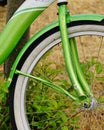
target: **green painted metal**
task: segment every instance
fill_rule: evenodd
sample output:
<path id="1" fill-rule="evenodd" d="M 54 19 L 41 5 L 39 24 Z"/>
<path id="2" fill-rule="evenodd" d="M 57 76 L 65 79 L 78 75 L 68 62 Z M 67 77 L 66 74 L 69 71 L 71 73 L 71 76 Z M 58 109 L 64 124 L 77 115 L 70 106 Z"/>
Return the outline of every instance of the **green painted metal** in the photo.
<path id="1" fill-rule="evenodd" d="M 104 15 L 96 14 L 79 14 L 77 15 L 72 15 L 67 17 L 67 20 L 74 21 L 81 21 L 86 20 L 84 21 L 88 20 L 102 22 L 104 19 Z"/>
<path id="2" fill-rule="evenodd" d="M 40 81 L 49 87 L 53 88 L 53 89 L 65 94 L 66 95 L 70 97 L 73 101 L 78 102 L 79 102 L 78 98 L 71 94 L 63 88 L 60 86 L 54 84 L 46 80 L 40 78 L 33 75 L 27 74 L 18 70 L 15 71 L 16 74 L 23 75 L 23 76 L 31 78 L 35 80 Z"/>
<path id="3" fill-rule="evenodd" d="M 4 61 L 9 55 L 15 47 L 26 30 L 31 24 L 36 17 L 38 17 L 39 14 L 42 13 L 43 9 L 43 7 L 41 10 L 35 11 L 37 10 L 33 11 L 33 10 L 29 12 L 25 12 L 18 15 L 12 17 L 5 27 L 4 29 L 0 34 L 0 63 L 1 65 Z"/>
<path id="4" fill-rule="evenodd" d="M 72 39 L 70 39 L 70 44 L 72 55 L 71 54 L 73 61 L 73 66 L 75 67 L 75 71 L 77 75 L 79 81 L 81 85 L 81 86 L 86 94 L 88 98 L 89 97 L 93 97 L 93 94 L 90 87 L 85 79 L 84 73 L 82 71 L 79 59 L 78 54 L 77 47 L 76 46 L 76 42 L 74 38 Z"/>
<path id="5" fill-rule="evenodd" d="M 54 22 L 46 26 L 38 32 L 39 33 L 33 34 L 35 35 L 31 38 L 29 40 L 25 45 L 21 51 L 18 55 L 18 56 L 15 61 L 12 67 L 8 80 L 7 86 L 9 87 L 12 81 L 12 79 L 15 73 L 16 68 L 19 62 L 19 61 L 25 52 L 32 43 L 42 35 L 46 32 L 54 28 L 55 27 L 59 26 L 59 22 L 57 21 Z M 80 20 L 78 21 L 87 20 L 92 20 L 93 22 L 93 20 L 101 22 L 99 21 L 102 21 L 104 19 L 104 15 L 98 15 L 88 14 L 86 18 L 86 14 L 82 14 L 84 15 L 78 15 L 68 16 L 67 19 L 67 23 L 69 23 L 71 21 L 76 21 Z M 3 48 L 0 48 L 0 52 L 1 50 Z M 5 56 L 6 54 L 7 53 L 4 54 Z M 3 56 L 3 54 L 1 55 Z"/>
<path id="6" fill-rule="evenodd" d="M 20 15 L 18 15 L 12 18 L 5 27 L 3 31 L 0 34 L 0 63 L 1 65 L 4 61 L 9 55 L 18 43 L 18 42 L 26 30 L 33 21 L 37 18 L 40 13 L 42 13 L 43 9 L 41 10 L 35 11 L 37 10 L 30 12 L 25 12 Z M 84 20 L 89 20 L 102 21 L 104 18 L 104 16 L 102 15 L 84 14 L 83 15 L 79 15 L 69 16 L 67 18 L 67 22 L 71 21 Z M 58 22 L 57 20 L 54 24 L 50 25 L 49 25 L 50 30 L 53 26 L 54 27 L 58 26 Z M 44 29 L 45 33 L 48 29 L 46 29 L 47 27 Z M 34 39 L 35 41 L 35 38 L 31 38 Z"/>
<path id="7" fill-rule="evenodd" d="M 68 33 L 66 20 L 67 14 L 66 16 L 67 12 L 67 6 L 65 5 L 60 5 L 59 10 L 59 18 L 60 30 L 62 42 L 62 46 L 64 55 L 65 63 L 66 63 L 66 67 L 68 75 L 69 76 L 71 81 L 74 88 L 77 93 L 78 96 L 81 97 L 85 97 L 85 94 L 80 84 L 77 76 L 75 72 L 75 70 L 73 64 L 72 54 L 71 49 L 70 42 L 71 42 L 69 38 L 68 37 Z"/>

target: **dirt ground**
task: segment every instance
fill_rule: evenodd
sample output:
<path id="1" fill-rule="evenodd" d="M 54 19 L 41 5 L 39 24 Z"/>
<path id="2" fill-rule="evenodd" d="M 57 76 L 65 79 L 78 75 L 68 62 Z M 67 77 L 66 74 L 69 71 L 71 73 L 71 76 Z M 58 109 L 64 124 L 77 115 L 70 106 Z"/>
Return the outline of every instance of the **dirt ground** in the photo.
<path id="1" fill-rule="evenodd" d="M 104 0 L 67 0 L 69 1 L 69 5 L 68 5 L 70 9 L 71 14 L 79 14 L 88 13 L 86 14 L 90 13 L 93 14 L 91 13 L 96 14 L 103 14 L 104 16 Z M 49 8 L 45 10 L 43 14 L 37 18 L 36 22 L 33 22 L 33 23 L 30 30 L 31 35 L 32 35 L 39 30 L 44 26 L 46 25 L 55 19 L 57 19 L 57 7 L 56 2 L 52 4 Z M 3 7 L 0 7 L 0 32 L 2 31 L 6 23 L 6 16 L 7 6 Z M 3 65 L 0 65 L 0 72 L 3 72 Z"/>
<path id="2" fill-rule="evenodd" d="M 89 1 L 81 0 L 69 0 L 69 6 L 71 14 L 75 14 L 88 13 L 95 13 L 104 14 L 104 0 L 87 0 Z M 33 23 L 33 25 L 31 29 L 31 33 L 34 33 L 32 32 L 36 31 L 41 28 L 45 25 L 54 20 L 55 19 L 57 19 L 57 7 L 56 2 L 53 4 L 45 11 L 44 12 L 38 19 L 37 17 L 36 23 Z M 8 7 L 4 6 L 6 7 L 0 7 L 0 31 L 2 30 L 5 24 L 6 14 L 6 8 Z M 41 22 L 42 21 L 44 22 Z"/>
<path id="3" fill-rule="evenodd" d="M 95 13 L 104 14 L 104 0 L 87 0 L 89 1 L 81 0 L 69 0 L 69 5 L 68 5 L 70 9 L 71 14 L 75 14 L 88 13 Z M 31 35 L 38 31 L 40 29 L 44 26 L 46 25 L 55 19 L 57 19 L 57 7 L 56 2 L 52 4 L 49 8 L 45 10 L 43 14 L 39 17 L 37 19 L 35 23 L 33 21 L 33 24 L 32 24 L 30 32 L 31 32 Z M 6 14 L 7 6 L 3 7 L 0 7 L 0 33 L 5 25 L 6 21 Z M 2 65 L 0 68 L 2 69 Z M 42 21 L 44 22 L 41 22 Z"/>

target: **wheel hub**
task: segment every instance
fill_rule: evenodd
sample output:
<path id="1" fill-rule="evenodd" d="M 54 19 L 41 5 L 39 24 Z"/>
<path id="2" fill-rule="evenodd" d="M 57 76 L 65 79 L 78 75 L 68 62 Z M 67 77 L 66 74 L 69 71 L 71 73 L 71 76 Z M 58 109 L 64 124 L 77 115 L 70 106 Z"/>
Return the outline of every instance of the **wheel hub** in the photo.
<path id="1" fill-rule="evenodd" d="M 92 98 L 89 106 L 89 103 L 86 103 L 85 101 L 84 105 L 84 109 L 87 110 L 93 110 L 97 108 L 98 103 L 96 99 L 97 98 Z"/>

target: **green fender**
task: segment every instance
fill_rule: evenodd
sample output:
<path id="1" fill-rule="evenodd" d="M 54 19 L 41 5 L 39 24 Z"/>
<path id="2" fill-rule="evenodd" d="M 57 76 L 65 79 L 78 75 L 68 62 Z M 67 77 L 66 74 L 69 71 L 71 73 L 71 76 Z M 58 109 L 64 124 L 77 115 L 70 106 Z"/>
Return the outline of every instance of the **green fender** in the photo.
<path id="1" fill-rule="evenodd" d="M 31 44 L 42 35 L 46 32 L 54 28 L 55 26 L 56 28 L 59 24 L 58 21 L 56 21 L 46 26 L 37 33 L 33 35 L 33 37 L 29 39 L 29 40 L 25 45 L 18 55 L 18 56 L 15 61 L 11 69 L 11 70 L 7 83 L 7 87 L 9 87 L 11 83 L 16 70 L 18 64 L 23 55 Z M 100 22 L 104 20 L 104 15 L 100 15 L 90 14 L 85 14 L 81 15 L 74 15 L 70 17 L 67 18 L 67 22 L 72 21 L 76 21 L 89 20 L 96 21 Z"/>

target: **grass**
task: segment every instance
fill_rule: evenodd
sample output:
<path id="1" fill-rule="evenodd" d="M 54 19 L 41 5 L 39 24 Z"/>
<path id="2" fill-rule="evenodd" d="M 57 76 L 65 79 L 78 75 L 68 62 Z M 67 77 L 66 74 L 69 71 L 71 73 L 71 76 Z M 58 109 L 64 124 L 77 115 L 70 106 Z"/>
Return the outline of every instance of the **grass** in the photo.
<path id="1" fill-rule="evenodd" d="M 77 104 L 76 104 L 67 97 L 66 96 L 51 88 L 41 82 L 35 80 L 35 81 L 31 79 L 29 82 L 26 94 L 27 94 L 26 98 L 27 104 L 26 103 L 27 111 L 27 115 L 29 119 L 29 122 L 31 126 L 31 130 L 37 129 L 56 130 L 54 129 L 66 130 L 83 129 L 80 125 L 82 126 L 82 123 L 86 124 L 85 125 L 86 130 L 90 129 L 89 122 L 92 121 L 92 126 L 97 128 L 100 127 L 93 124 L 97 122 L 102 125 L 104 125 L 100 122 L 102 121 L 103 109 L 98 109 L 93 112 L 89 111 L 84 111 L 80 109 L 81 105 Z M 34 69 L 33 74 L 56 84 L 59 85 L 69 92 L 75 94 L 73 91 L 73 87 L 72 87 L 66 72 L 61 45 L 56 45 L 50 52 L 46 53 L 37 65 L 35 71 Z M 86 62 L 82 64 L 82 69 L 89 84 L 91 84 L 91 79 L 94 79 L 94 83 L 95 89 L 94 87 L 95 96 L 98 97 L 99 102 L 104 102 L 104 98 L 102 94 L 101 98 L 99 98 L 99 91 L 100 93 L 103 89 L 104 85 L 104 78 L 103 74 L 104 70 L 104 65 L 100 63 L 100 59 L 98 63 L 97 59 L 99 59 L 95 56 L 89 60 L 88 56 Z M 8 105 L 8 90 L 5 86 L 6 81 L 3 79 L 3 75 L 1 72 L 0 77 L 1 75 L 0 82 L 0 130 L 11 130 L 10 119 Z M 95 122 L 95 114 L 98 118 Z M 93 75 L 97 75 L 96 77 Z M 80 122 L 83 120 L 84 122 Z M 88 117 L 87 119 L 85 118 Z M 96 130 L 98 129 L 93 129 Z"/>
<path id="2" fill-rule="evenodd" d="M 82 125 L 80 120 L 84 120 L 86 122 L 82 122 L 86 125 L 83 128 L 85 128 L 85 130 L 90 129 L 89 123 L 89 119 L 90 118 L 86 119 L 86 115 L 88 115 L 93 122 L 92 121 L 92 125 L 95 129 L 99 127 L 94 126 L 95 120 L 95 118 L 92 111 L 84 111 L 79 108 L 82 107 L 78 104 L 76 104 L 67 97 L 64 95 L 54 90 L 40 82 L 34 81 L 35 80 L 30 80 L 28 89 L 27 98 L 28 117 L 30 118 L 31 129 L 33 130 L 35 128 L 39 130 L 43 129 L 52 130 L 57 129 L 66 130 L 83 129 L 79 126 Z M 53 58 L 53 60 L 46 54 L 40 62 L 36 68 L 33 73 L 34 74 L 44 79 L 46 79 L 59 85 L 70 92 L 72 92 L 72 88 L 70 82 L 66 79 L 67 75 L 65 72 L 65 68 L 64 64 L 58 64 L 58 60 L 55 61 Z M 95 81 L 95 84 L 99 86 L 100 84 L 104 82 L 102 78 L 102 73 L 104 72 L 104 68 L 102 64 L 100 62 L 96 61 L 96 58 L 92 57 L 91 59 L 86 61 L 86 63 L 82 64 L 82 69 L 89 84 L 91 85 L 91 79 Z M 99 118 L 102 114 L 102 112 L 98 110 L 99 111 L 95 111 L 96 114 Z M 96 85 L 94 91 L 96 96 L 98 96 L 100 90 L 97 87 L 98 92 L 96 92 Z M 99 99 L 100 102 L 104 102 L 104 99 L 102 95 Z M 96 73 L 98 77 L 101 77 L 99 79 L 93 75 L 95 75 Z M 99 119 L 97 121 L 99 122 L 103 119 Z M 49 59 L 51 59 L 51 63 L 50 61 Z M 103 81 L 100 80 L 102 79 Z M 34 113 L 35 110 L 35 115 Z"/>
<path id="3" fill-rule="evenodd" d="M 10 118 L 9 114 L 8 101 L 8 88 L 5 87 L 6 80 L 3 78 L 3 75 L 1 71 L 0 76 L 0 130 L 11 130 Z"/>

